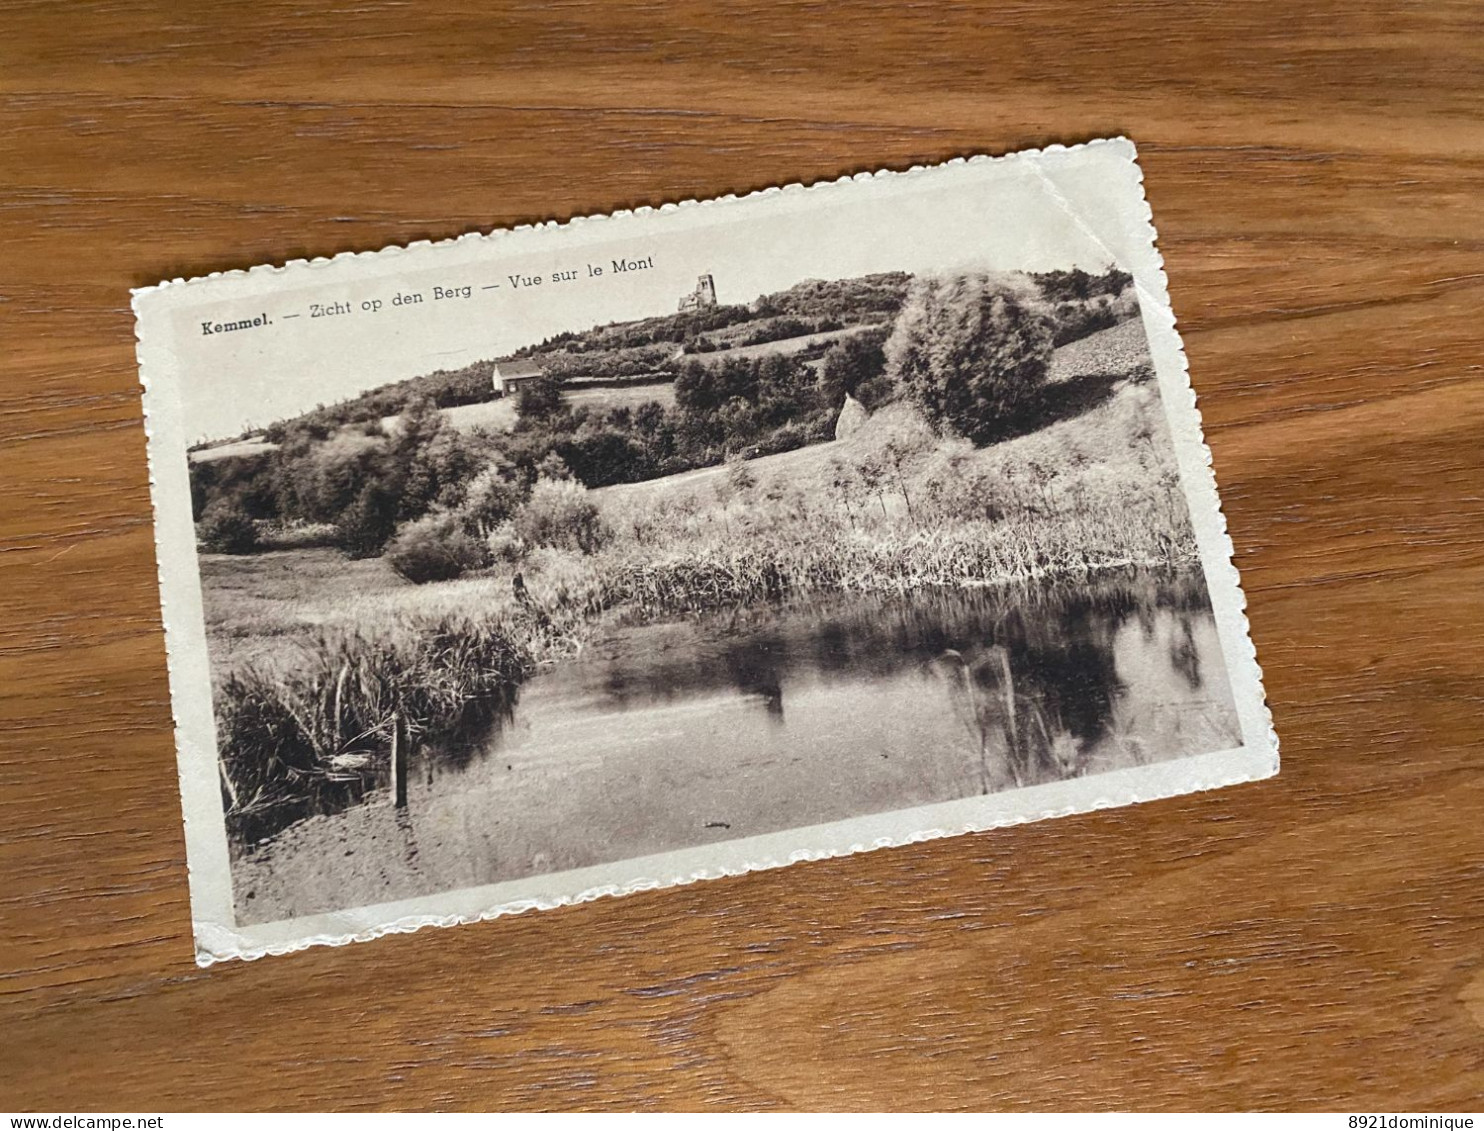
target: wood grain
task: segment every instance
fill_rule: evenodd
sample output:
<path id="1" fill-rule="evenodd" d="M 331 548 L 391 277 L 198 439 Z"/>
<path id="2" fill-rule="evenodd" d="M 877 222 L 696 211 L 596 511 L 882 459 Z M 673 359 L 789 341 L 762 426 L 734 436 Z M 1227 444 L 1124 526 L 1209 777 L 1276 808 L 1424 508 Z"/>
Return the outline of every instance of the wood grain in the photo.
<path id="1" fill-rule="evenodd" d="M 366 3 L 350 9 L 266 0 L 208 5 L 83 1 L 0 5 L 0 451 L 6 490 L 0 536 L 0 1107 L 39 1109 L 386 1108 L 1469 1108 L 1484 1091 L 1484 764 L 1480 751 L 1484 554 L 1484 10 L 1476 3 L 830 4 Z M 201 971 L 193 963 L 128 288 L 171 277 L 591 212 L 1116 133 L 1138 141 L 1285 756 L 1278 780 L 1188 798 L 462 928 Z"/>

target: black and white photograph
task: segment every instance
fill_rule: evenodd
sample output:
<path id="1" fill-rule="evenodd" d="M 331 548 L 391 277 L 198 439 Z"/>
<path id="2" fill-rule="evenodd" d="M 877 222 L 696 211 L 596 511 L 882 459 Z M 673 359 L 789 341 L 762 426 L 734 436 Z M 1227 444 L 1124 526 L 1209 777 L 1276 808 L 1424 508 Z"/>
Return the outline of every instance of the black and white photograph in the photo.
<path id="1" fill-rule="evenodd" d="M 1131 146 L 1114 142 L 606 217 L 159 286 L 136 295 L 199 955 L 203 962 L 476 918 L 1217 786 L 1276 773 L 1276 750 Z"/>

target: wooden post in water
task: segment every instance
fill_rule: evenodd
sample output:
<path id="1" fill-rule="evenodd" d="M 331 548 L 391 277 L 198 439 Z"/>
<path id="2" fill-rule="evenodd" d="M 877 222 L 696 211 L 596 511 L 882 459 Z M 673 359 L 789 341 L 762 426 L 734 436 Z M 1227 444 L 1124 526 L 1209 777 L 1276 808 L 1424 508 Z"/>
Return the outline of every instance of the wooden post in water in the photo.
<path id="1" fill-rule="evenodd" d="M 407 744 L 402 741 L 402 728 L 399 715 L 395 714 L 392 717 L 392 736 L 391 759 L 392 785 L 395 807 L 400 810 L 407 808 L 407 785 L 408 757 Z"/>

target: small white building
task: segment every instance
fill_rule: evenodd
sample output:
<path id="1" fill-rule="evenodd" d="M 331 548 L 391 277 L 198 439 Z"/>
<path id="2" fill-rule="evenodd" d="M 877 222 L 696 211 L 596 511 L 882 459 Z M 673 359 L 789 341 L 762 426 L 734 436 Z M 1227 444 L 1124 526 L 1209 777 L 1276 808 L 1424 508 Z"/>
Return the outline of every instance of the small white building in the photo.
<path id="1" fill-rule="evenodd" d="M 522 385 L 545 376 L 545 369 L 538 362 L 527 359 L 494 363 L 491 388 L 497 397 L 514 395 Z"/>

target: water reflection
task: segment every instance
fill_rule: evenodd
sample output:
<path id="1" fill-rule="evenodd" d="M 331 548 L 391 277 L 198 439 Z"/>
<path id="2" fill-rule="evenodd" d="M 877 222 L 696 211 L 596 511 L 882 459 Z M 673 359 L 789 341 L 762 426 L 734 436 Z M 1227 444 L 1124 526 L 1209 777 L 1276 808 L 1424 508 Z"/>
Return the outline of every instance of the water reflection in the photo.
<path id="1" fill-rule="evenodd" d="M 260 880 L 250 917 L 344 906 L 349 892 L 390 899 L 596 864 L 1232 748 L 1241 741 L 1215 626 L 1200 577 L 1132 575 L 1077 589 L 1035 587 L 895 596 L 850 595 L 658 625 L 617 626 L 574 660 L 545 671 L 522 687 L 509 715 L 476 740 L 423 748 L 403 815 L 371 802 L 320 828 L 300 826 L 273 860 L 276 896 Z"/>
<path id="2" fill-rule="evenodd" d="M 979 792 L 1056 780 L 1108 767 L 1110 745 L 1134 761 L 1195 751 L 1173 749 L 1155 716 L 1181 705 L 1209 717 L 1213 734 L 1234 742 L 1237 736 L 1223 669 L 1209 688 L 1207 668 L 1221 663 L 1209 606 L 1199 577 L 1136 575 L 1073 590 L 1030 587 L 885 596 L 854 595 L 730 613 L 683 624 L 621 631 L 596 649 L 583 666 L 600 674 L 603 709 L 633 711 L 729 691 L 755 705 L 772 725 L 787 729 L 790 686 L 795 694 L 831 684 L 857 685 L 912 676 L 926 680 L 918 711 L 952 719 L 978 755 Z"/>
<path id="3" fill-rule="evenodd" d="M 970 756 L 969 778 L 948 790 L 953 796 L 1030 785 L 1233 744 L 1239 739 L 1204 584 L 1198 576 L 1135 574 L 1075 588 L 1027 587 L 890 595 L 845 595 L 775 607 L 744 609 L 679 623 L 622 628 L 596 644 L 582 660 L 540 676 L 524 689 L 512 724 L 489 740 L 481 755 L 524 752 L 598 718 L 618 742 L 646 730 L 646 714 L 687 704 L 725 704 L 730 730 L 715 734 L 702 715 L 681 732 L 722 758 L 730 747 L 855 739 L 866 744 L 904 712 L 917 721 L 922 739 Z M 842 720 L 819 700 L 829 690 L 853 692 L 853 713 Z M 472 755 L 466 745 L 454 757 L 436 756 L 444 769 L 464 770 Z M 751 709 L 755 723 L 739 723 L 738 709 Z M 905 684 L 911 687 L 907 702 L 897 702 Z"/>

